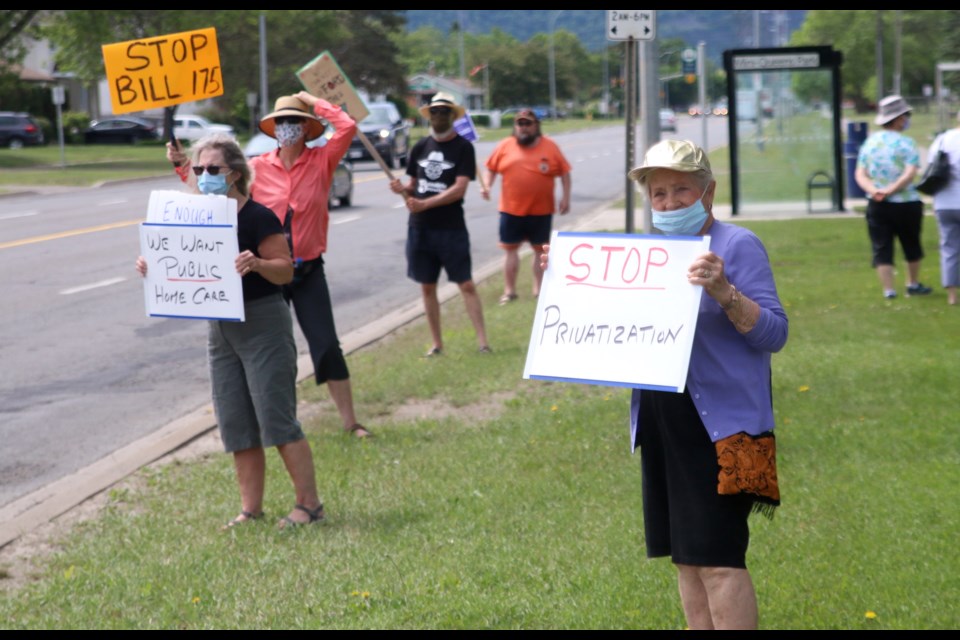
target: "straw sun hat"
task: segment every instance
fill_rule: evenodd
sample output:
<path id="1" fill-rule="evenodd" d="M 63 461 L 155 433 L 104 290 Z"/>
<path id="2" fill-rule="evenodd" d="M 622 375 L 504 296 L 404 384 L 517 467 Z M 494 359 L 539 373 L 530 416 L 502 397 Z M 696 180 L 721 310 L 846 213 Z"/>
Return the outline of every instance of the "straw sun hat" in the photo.
<path id="1" fill-rule="evenodd" d="M 424 118 L 429 119 L 430 115 L 429 111 L 431 107 L 447 107 L 452 109 L 455 120 L 462 118 L 465 113 L 465 108 L 457 104 L 453 96 L 444 92 L 439 92 L 432 97 L 429 104 L 424 105 L 419 108 L 419 112 Z"/>
<path id="2" fill-rule="evenodd" d="M 273 112 L 263 117 L 259 124 L 260 130 L 271 137 L 276 138 L 275 132 L 276 118 L 281 117 L 299 117 L 304 119 L 306 141 L 314 140 L 322 135 L 326 127 L 325 123 L 314 114 L 312 110 L 303 102 L 294 96 L 282 96 L 275 101 L 275 108 Z"/>

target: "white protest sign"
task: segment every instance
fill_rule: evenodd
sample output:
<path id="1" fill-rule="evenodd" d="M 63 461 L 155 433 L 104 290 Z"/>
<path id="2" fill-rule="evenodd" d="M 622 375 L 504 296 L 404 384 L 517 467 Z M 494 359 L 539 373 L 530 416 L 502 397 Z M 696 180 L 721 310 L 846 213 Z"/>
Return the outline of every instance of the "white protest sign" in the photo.
<path id="1" fill-rule="evenodd" d="M 172 190 L 155 190 L 150 193 L 146 222 L 161 224 L 208 225 L 237 225 L 237 212 L 236 201 L 228 197 L 186 193 Z"/>
<path id="2" fill-rule="evenodd" d="M 550 243 L 548 268 L 545 272 L 530 340 L 523 378 L 527 378 L 683 392 L 703 287 L 688 283 L 686 271 L 697 256 L 709 250 L 710 237 L 554 232 Z"/>
<path id="3" fill-rule="evenodd" d="M 245 321 L 241 275 L 236 272 L 235 260 L 239 252 L 236 227 L 236 201 L 222 196 L 209 196 L 166 191 L 151 193 L 147 222 L 140 224 L 141 254 L 147 262 L 147 273 L 144 279 L 145 308 L 148 316 L 235 321 Z"/>

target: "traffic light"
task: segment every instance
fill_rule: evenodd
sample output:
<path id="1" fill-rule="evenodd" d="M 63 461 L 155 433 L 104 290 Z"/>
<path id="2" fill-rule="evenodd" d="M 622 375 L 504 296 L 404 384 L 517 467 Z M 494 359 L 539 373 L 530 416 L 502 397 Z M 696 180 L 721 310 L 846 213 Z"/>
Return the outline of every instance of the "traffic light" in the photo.
<path id="1" fill-rule="evenodd" d="M 684 76 L 684 78 L 686 83 L 688 84 L 692 84 L 694 83 L 696 79 L 696 75 L 693 73 L 689 73 Z"/>

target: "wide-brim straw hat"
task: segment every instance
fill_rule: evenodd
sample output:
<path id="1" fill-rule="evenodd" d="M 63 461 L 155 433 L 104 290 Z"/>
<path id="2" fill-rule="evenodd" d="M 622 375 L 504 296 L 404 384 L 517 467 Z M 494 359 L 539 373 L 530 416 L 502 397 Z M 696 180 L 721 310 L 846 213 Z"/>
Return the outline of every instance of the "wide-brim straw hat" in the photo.
<path id="1" fill-rule="evenodd" d="M 325 123 L 303 102 L 294 96 L 282 96 L 275 101 L 275 108 L 273 112 L 268 114 L 262 118 L 259 124 L 260 130 L 271 137 L 276 138 L 275 129 L 277 117 L 291 116 L 304 118 L 305 136 L 305 141 L 311 141 L 321 136 L 326 128 Z"/>
<path id="2" fill-rule="evenodd" d="M 465 114 L 465 108 L 457 104 L 453 96 L 444 92 L 439 92 L 432 97 L 429 104 L 424 105 L 419 108 L 420 115 L 429 120 L 430 116 L 429 111 L 431 107 L 448 107 L 453 110 L 454 120 L 462 118 Z"/>
<path id="3" fill-rule="evenodd" d="M 875 119 L 875 124 L 882 126 L 890 122 L 905 113 L 909 113 L 913 110 L 903 97 L 899 95 L 892 95 L 882 99 L 878 104 L 878 113 Z"/>
<path id="4" fill-rule="evenodd" d="M 688 140 L 680 140 L 668 139 L 654 144 L 645 154 L 643 164 L 628 172 L 628 177 L 643 185 L 648 175 L 658 169 L 669 169 L 682 172 L 711 171 L 710 163 L 703 149 Z"/>

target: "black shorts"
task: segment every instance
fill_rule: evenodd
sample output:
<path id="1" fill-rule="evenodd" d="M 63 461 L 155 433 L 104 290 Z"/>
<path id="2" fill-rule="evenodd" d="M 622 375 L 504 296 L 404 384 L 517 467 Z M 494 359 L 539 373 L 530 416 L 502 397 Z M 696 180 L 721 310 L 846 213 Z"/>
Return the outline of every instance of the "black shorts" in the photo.
<path id="1" fill-rule="evenodd" d="M 449 281 L 459 284 L 472 280 L 472 270 L 469 235 L 467 229 L 437 229 L 409 226 L 406 247 L 406 254 L 408 265 L 408 277 L 421 284 L 437 284 L 441 270 L 445 268 Z"/>
<path id="2" fill-rule="evenodd" d="M 872 266 L 894 265 L 894 239 L 898 237 L 906 262 L 916 262 L 924 257 L 921 238 L 924 202 L 918 201 L 901 203 L 893 202 L 877 202 L 870 200 L 867 205 L 866 220 L 872 247 Z"/>
<path id="3" fill-rule="evenodd" d="M 524 241 L 529 242 L 532 246 L 539 247 L 549 242 L 553 215 L 537 215 L 519 216 L 501 212 L 499 224 L 499 236 L 501 245 L 511 247 L 521 245 Z"/>
<path id="4" fill-rule="evenodd" d="M 639 439 L 641 450 L 643 508 L 647 554 L 649 558 L 670 556 L 675 564 L 740 568 L 746 568 L 746 554 L 749 542 L 748 518 L 753 507 L 753 500 L 748 494 L 718 495 L 718 476 L 720 469 L 715 448 L 687 391 L 680 393 L 643 390 L 641 398 Z"/>

